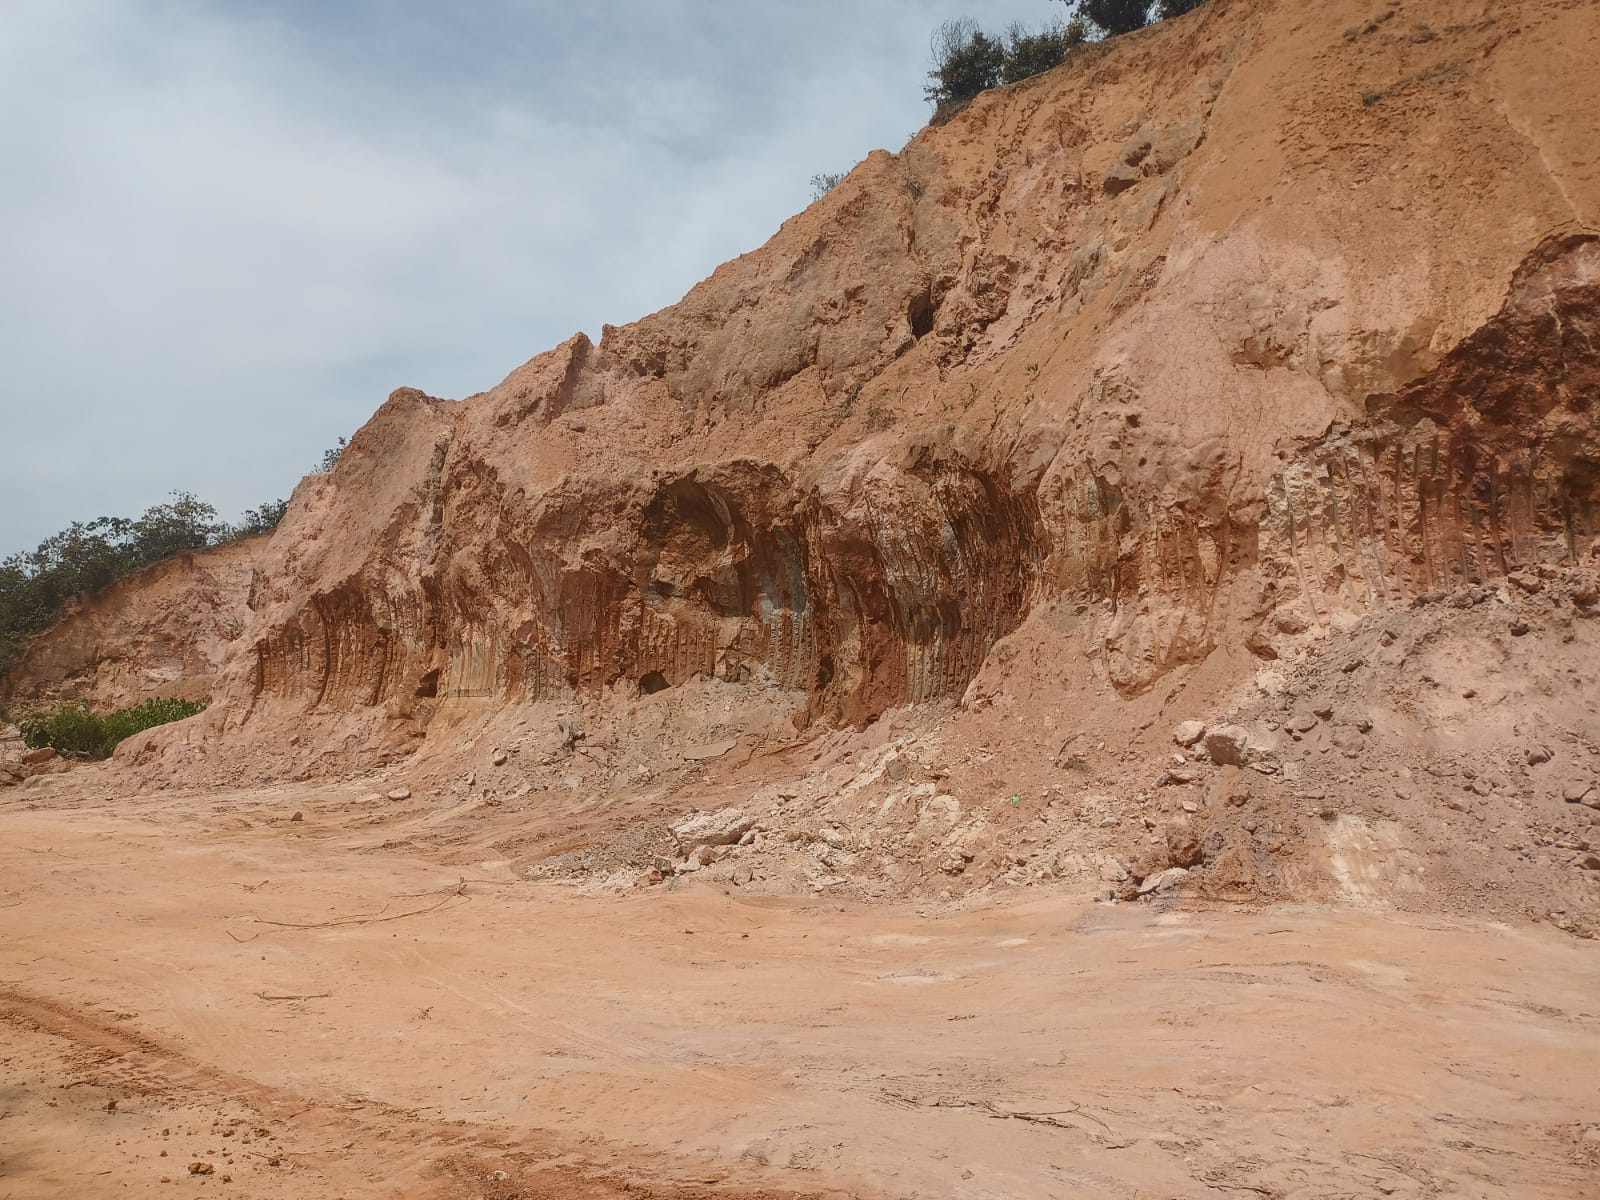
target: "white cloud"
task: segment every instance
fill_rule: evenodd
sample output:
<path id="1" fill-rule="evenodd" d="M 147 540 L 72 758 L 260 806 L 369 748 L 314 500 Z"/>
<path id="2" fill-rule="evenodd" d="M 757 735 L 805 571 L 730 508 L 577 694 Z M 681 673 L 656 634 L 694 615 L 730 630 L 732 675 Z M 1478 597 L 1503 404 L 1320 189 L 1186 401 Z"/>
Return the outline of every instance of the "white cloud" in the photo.
<path id="1" fill-rule="evenodd" d="M 8 368 L 1 400 L 0 553 L 28 545 L 71 519 L 138 511 L 175 487 L 193 490 L 229 514 L 289 490 L 334 436 L 354 430 L 396 385 L 457 397 L 491 385 L 515 365 L 577 330 L 630 320 L 674 300 L 723 260 L 756 247 L 806 201 L 810 174 L 846 167 L 880 145 L 895 150 L 926 116 L 920 93 L 929 30 L 948 13 L 933 0 L 888 0 L 874 5 L 616 0 L 606 5 L 269 2 L 256 7 L 163 0 L 9 0 L 0 65 L 0 358 Z M 966 6 L 991 24 L 1061 12 L 1048 0 Z"/>

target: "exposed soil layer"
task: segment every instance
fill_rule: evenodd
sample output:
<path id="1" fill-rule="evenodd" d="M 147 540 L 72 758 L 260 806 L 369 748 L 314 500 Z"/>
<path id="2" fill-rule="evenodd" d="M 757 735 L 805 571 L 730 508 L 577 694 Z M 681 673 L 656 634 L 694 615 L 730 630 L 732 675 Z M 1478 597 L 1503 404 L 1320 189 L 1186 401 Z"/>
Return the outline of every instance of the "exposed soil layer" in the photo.
<path id="1" fill-rule="evenodd" d="M 217 690 L 221 670 L 232 643 L 241 636 L 251 615 L 249 601 L 256 557 L 267 539 L 254 537 L 170 559 L 128 577 L 79 602 L 59 623 L 31 643 L 20 663 L 0 677 L 0 708 L 83 700 L 102 710 L 135 704 L 152 697 L 206 698 Z"/>
<path id="2" fill-rule="evenodd" d="M 1528 566 L 1581 559 L 1600 530 L 1600 454 L 1594 406 L 1600 166 L 1575 114 L 1600 104 L 1600 13 L 1587 4 L 1333 0 L 1311 21 L 1288 0 L 1218 0 L 1183 18 L 1083 52 L 1064 68 L 982 97 L 957 119 L 864 162 L 828 196 L 658 314 L 541 353 L 490 390 L 455 403 L 399 389 L 358 434 L 333 473 L 306 480 L 256 567 L 249 624 L 230 650 L 217 710 L 172 766 L 179 776 L 232 783 L 292 768 L 325 776 L 396 759 L 477 706 L 563 705 L 594 711 L 620 698 L 662 694 L 691 714 L 706 680 L 733 685 L 799 737 L 815 726 L 861 728 L 898 709 L 960 700 L 1001 643 L 1076 611 L 1084 665 L 1041 664 L 1083 704 L 1136 699 L 1206 665 L 1214 695 L 1358 616 Z M 1561 63 L 1562 89 L 1534 85 Z"/>

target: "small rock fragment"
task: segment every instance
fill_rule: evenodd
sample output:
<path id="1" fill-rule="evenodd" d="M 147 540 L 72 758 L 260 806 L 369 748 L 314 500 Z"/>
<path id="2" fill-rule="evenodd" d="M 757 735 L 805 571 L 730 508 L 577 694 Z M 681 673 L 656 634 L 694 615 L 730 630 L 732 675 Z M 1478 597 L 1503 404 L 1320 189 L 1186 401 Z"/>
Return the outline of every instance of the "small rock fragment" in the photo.
<path id="1" fill-rule="evenodd" d="M 1514 570 L 1507 575 L 1507 580 L 1522 591 L 1531 594 L 1541 591 L 1544 585 L 1541 579 L 1526 570 Z"/>
<path id="2" fill-rule="evenodd" d="M 298 823 L 303 822 L 304 819 L 302 811 L 295 811 L 290 818 L 290 823 Z"/>
<path id="3" fill-rule="evenodd" d="M 390 790 L 387 794 L 387 798 L 392 801 L 402 801 L 410 798 L 412 794 L 409 788 L 401 786 Z"/>
<path id="4" fill-rule="evenodd" d="M 491 757 L 492 766 L 499 767 L 503 766 L 508 762 L 509 756 L 505 750 L 501 749 L 495 749 Z"/>
<path id="5" fill-rule="evenodd" d="M 1182 747 L 1191 747 L 1201 740 L 1205 736 L 1206 728 L 1202 722 L 1195 720 L 1189 720 L 1181 723 L 1173 730 L 1173 739 L 1176 744 Z"/>
<path id="6" fill-rule="evenodd" d="M 1189 874 L 1187 869 L 1180 867 L 1173 867 L 1146 878 L 1139 884 L 1138 895 L 1144 895 L 1166 893 L 1179 887 Z"/>

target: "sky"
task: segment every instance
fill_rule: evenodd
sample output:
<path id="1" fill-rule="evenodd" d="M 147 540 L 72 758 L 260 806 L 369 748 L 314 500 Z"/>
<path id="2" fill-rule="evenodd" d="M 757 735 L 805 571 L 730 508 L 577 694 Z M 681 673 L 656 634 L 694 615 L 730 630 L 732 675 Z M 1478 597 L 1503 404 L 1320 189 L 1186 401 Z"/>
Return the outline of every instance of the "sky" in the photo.
<path id="1" fill-rule="evenodd" d="M 1065 14 L 1059 0 L 522 0 L 2 0 L 0 55 L 0 556 L 31 546 L 73 520 L 137 513 L 180 489 L 213 503 L 225 519 L 289 492 L 328 446 L 357 429 L 399 385 L 454 399 L 491 387 L 516 366 L 575 333 L 628 322 L 675 301 L 722 262 L 759 246 L 810 200 L 812 174 L 848 169 L 876 148 L 899 150 L 928 117 L 922 92 L 933 28 L 967 14 L 998 30 L 1014 18 L 1037 24 Z"/>

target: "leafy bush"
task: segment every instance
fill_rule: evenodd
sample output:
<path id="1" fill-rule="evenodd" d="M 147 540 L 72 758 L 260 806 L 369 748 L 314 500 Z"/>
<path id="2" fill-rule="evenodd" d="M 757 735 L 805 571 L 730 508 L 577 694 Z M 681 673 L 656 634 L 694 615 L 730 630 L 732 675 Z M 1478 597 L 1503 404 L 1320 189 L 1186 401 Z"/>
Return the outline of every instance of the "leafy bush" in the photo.
<path id="1" fill-rule="evenodd" d="M 990 37 L 971 17 L 945 21 L 934 33 L 931 43 L 933 68 L 929 73 L 930 84 L 925 88 L 925 97 L 935 105 L 934 123 L 948 118 L 982 92 L 1000 84 L 1005 55 L 1005 45 L 998 39 Z"/>
<path id="2" fill-rule="evenodd" d="M 1020 22 L 1013 22 L 1002 37 L 989 36 L 971 17 L 948 21 L 939 27 L 932 39 L 933 66 L 924 95 L 935 105 L 933 124 L 942 123 L 967 106 L 980 92 L 1002 84 L 1016 83 L 1059 66 L 1075 48 L 1090 40 L 1092 26 L 1083 16 L 1075 16 L 1069 22 L 1052 24 L 1034 33 Z"/>
<path id="3" fill-rule="evenodd" d="M 974 19 L 967 17 L 946 21 L 936 30 L 931 40 L 932 64 L 924 96 L 935 106 L 932 124 L 942 124 L 966 107 L 979 93 L 1002 84 L 1015 83 L 1063 64 L 1073 49 L 1097 37 L 1110 37 L 1145 27 L 1152 19 L 1163 20 L 1197 9 L 1206 0 L 1063 0 L 1072 14 L 1071 19 L 1032 33 L 1021 22 L 1013 22 L 1002 37 L 989 36 Z M 812 181 L 818 199 L 828 189 L 819 184 L 838 177 L 814 176 Z"/>
<path id="4" fill-rule="evenodd" d="M 332 471 L 339 461 L 348 445 L 347 439 L 339 436 L 336 446 L 324 451 L 320 464 L 313 468 L 313 473 L 321 474 Z"/>
<path id="5" fill-rule="evenodd" d="M 1148 24 L 1151 0 L 1077 0 L 1076 9 L 1079 15 L 1102 29 L 1109 37 L 1139 29 Z"/>
<path id="6" fill-rule="evenodd" d="M 1072 21 L 1047 27 L 1037 33 L 1031 32 L 1020 22 L 1013 22 L 1008 28 L 1000 75 L 1001 83 L 1014 83 L 1052 69 L 1065 61 L 1070 51 L 1089 40 L 1090 28 L 1085 20 L 1076 16 Z"/>
<path id="7" fill-rule="evenodd" d="M 1152 7 L 1152 0 L 1064 0 L 1076 11 L 1077 19 L 1089 22 L 1107 36 L 1113 36 L 1143 28 L 1153 20 L 1161 21 L 1185 14 L 1199 7 L 1206 0 L 1157 0 Z"/>
<path id="8" fill-rule="evenodd" d="M 281 499 L 263 503 L 259 508 L 246 510 L 240 522 L 230 528 L 231 540 L 252 536 L 274 530 L 281 521 L 286 512 L 288 501 Z"/>
<path id="9" fill-rule="evenodd" d="M 809 182 L 812 188 L 812 202 L 818 201 L 846 178 L 847 172 L 838 172 L 836 173 L 819 173 L 812 176 Z"/>
<path id="10" fill-rule="evenodd" d="M 194 716 L 205 709 L 207 702 L 175 699 L 150 699 L 142 704 L 101 715 L 94 712 L 82 701 L 49 708 L 26 709 L 17 715 L 16 722 L 29 749 L 50 746 L 61 753 L 103 759 L 110 755 L 118 743 L 137 732 Z"/>

